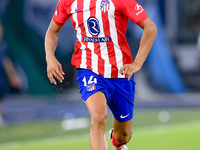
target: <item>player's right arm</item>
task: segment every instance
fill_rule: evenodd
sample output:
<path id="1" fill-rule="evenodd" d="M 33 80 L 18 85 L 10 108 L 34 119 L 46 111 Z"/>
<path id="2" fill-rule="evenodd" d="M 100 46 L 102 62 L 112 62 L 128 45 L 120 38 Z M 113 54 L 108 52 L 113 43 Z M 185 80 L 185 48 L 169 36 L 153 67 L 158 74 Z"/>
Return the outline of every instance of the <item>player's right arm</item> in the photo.
<path id="1" fill-rule="evenodd" d="M 45 51 L 46 55 L 47 69 L 47 75 L 51 83 L 54 83 L 56 85 L 57 83 L 55 79 L 55 77 L 58 81 L 62 82 L 62 81 L 64 78 L 64 73 L 61 65 L 58 61 L 55 56 L 55 52 L 57 47 L 58 40 L 58 36 L 60 31 L 62 27 L 62 26 L 57 25 L 52 19 L 48 29 L 45 36 Z"/>

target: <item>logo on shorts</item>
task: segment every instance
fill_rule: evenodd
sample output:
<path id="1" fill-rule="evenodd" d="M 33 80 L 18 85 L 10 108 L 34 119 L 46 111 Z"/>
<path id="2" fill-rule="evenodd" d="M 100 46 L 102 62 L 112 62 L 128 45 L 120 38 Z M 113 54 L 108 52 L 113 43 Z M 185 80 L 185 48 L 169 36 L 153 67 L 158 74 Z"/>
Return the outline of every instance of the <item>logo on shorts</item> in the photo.
<path id="1" fill-rule="evenodd" d="M 95 84 L 93 84 L 85 86 L 87 87 L 87 91 L 92 91 L 96 89 Z"/>
<path id="2" fill-rule="evenodd" d="M 129 114 L 128 114 L 124 116 L 122 115 L 119 117 L 122 119 L 123 119 L 129 116 Z"/>
<path id="3" fill-rule="evenodd" d="M 84 80 L 82 80 L 84 84 L 84 85 L 87 89 L 87 91 L 92 91 L 96 89 L 95 83 L 96 85 L 97 83 L 97 78 L 94 78 L 94 76 L 90 76 L 89 80 L 87 82 L 85 75 L 83 79 Z"/>

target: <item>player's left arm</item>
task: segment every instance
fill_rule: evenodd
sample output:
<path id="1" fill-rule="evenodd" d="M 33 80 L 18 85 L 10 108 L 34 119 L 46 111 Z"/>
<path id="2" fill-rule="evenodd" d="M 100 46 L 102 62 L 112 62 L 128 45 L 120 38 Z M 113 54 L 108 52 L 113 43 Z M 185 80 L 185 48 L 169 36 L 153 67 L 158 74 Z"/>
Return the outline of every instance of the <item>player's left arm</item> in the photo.
<path id="1" fill-rule="evenodd" d="M 131 64 L 126 64 L 120 69 L 120 73 L 122 74 L 126 74 L 128 76 L 128 80 L 130 80 L 131 76 L 135 73 L 139 71 L 143 65 L 152 47 L 156 37 L 157 33 L 157 28 L 153 21 L 148 17 L 148 18 L 143 21 L 139 26 L 144 30 L 143 33 L 140 43 L 140 46 L 137 54 L 133 63 Z"/>

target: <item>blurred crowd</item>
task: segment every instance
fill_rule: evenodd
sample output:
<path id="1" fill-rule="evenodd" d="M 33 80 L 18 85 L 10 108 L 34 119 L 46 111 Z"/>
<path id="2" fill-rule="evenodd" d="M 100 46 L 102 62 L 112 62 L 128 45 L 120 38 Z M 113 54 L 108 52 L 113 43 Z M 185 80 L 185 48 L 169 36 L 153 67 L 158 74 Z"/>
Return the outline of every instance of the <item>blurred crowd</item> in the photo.
<path id="1" fill-rule="evenodd" d="M 15 68 L 14 64 L 11 58 L 8 53 L 8 46 L 6 42 L 5 42 L 3 38 L 4 32 L 3 26 L 1 22 L 0 23 L 0 127 L 5 125 L 5 122 L 3 121 L 2 114 L 2 104 L 4 97 L 9 91 L 10 88 L 10 92 L 14 90 L 19 91 L 21 86 L 21 81 L 20 77 L 17 72 Z"/>

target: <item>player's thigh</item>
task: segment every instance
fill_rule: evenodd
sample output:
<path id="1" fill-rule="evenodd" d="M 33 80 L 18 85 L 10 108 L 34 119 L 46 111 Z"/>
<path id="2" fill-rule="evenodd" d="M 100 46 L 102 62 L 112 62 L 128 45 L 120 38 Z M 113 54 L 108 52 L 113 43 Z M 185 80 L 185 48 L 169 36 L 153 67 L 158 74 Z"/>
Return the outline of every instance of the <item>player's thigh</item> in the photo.
<path id="1" fill-rule="evenodd" d="M 107 117 L 107 100 L 104 94 L 105 93 L 103 93 L 99 91 L 97 91 L 97 92 L 90 96 L 85 102 L 86 105 L 89 111 L 92 118 L 95 117 L 99 117 L 99 119 L 101 119 L 105 117 Z"/>

